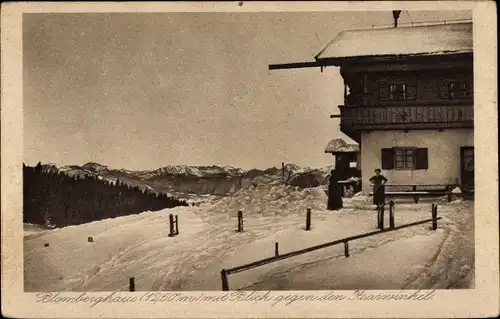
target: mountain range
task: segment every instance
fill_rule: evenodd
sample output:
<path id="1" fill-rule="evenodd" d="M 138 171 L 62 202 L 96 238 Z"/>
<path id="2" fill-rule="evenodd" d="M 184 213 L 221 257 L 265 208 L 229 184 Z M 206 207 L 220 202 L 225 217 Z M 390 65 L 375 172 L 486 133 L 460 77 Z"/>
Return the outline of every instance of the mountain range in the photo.
<path id="1" fill-rule="evenodd" d="M 117 179 L 133 186 L 137 186 L 142 189 L 150 189 L 157 192 L 167 193 L 180 198 L 189 198 L 193 195 L 205 195 L 226 196 L 250 185 L 283 181 L 283 177 L 289 184 L 302 187 L 320 186 L 326 183 L 326 178 L 333 166 L 327 166 L 319 169 L 303 168 L 293 164 L 286 164 L 283 169 L 274 167 L 262 170 L 258 169 L 246 170 L 230 166 L 202 166 L 170 165 L 153 170 L 141 170 L 113 169 L 98 163 L 90 162 L 81 166 L 73 165 L 58 167 L 53 164 L 42 164 L 42 169 L 47 172 L 61 172 L 73 177 L 77 175 L 81 177 L 89 176 L 115 183 Z"/>

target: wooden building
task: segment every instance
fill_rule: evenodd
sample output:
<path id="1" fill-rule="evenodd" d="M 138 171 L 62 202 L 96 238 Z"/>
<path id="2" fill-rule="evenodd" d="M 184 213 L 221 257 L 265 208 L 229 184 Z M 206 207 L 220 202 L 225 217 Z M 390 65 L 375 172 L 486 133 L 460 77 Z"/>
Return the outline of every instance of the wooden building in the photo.
<path id="1" fill-rule="evenodd" d="M 273 65 L 268 66 L 271 70 L 310 67 L 340 67 L 340 73 L 344 81 L 344 104 L 339 106 L 340 114 L 330 116 L 340 118 L 340 130 L 359 144 L 363 189 L 368 191 L 368 179 L 376 168 L 380 168 L 392 184 L 460 184 L 463 191 L 474 191 L 474 126 L 472 22 L 408 27 L 396 27 L 381 29 L 351 30 L 341 32 L 315 57 L 315 61 Z"/>
<path id="2" fill-rule="evenodd" d="M 361 156 L 359 146 L 358 144 L 347 144 L 344 140 L 339 138 L 331 140 L 327 145 L 325 149 L 325 153 L 332 154 L 335 158 L 335 165 L 334 169 L 341 172 L 341 179 L 347 179 L 350 177 L 360 177 L 359 172 L 361 168 L 359 164 L 358 158 Z"/>

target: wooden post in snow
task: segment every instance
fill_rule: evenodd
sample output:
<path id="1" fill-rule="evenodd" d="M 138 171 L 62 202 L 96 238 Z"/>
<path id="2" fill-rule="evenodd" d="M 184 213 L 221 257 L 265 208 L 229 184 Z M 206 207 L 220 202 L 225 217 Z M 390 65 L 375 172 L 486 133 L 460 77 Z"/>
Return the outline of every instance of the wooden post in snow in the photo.
<path id="1" fill-rule="evenodd" d="M 129 291 L 131 292 L 135 291 L 135 279 L 136 278 L 132 277 L 130 278 L 129 279 Z"/>
<path id="2" fill-rule="evenodd" d="M 381 205 L 379 205 L 378 210 L 378 228 L 382 230 L 384 229 L 384 221 L 385 205 L 383 204 Z"/>
<path id="3" fill-rule="evenodd" d="M 310 231 L 311 225 L 311 209 L 309 208 L 307 208 L 306 215 L 306 231 Z"/>
<path id="4" fill-rule="evenodd" d="M 278 242 L 275 242 L 275 257 L 278 257 L 279 255 L 279 246 Z"/>
<path id="5" fill-rule="evenodd" d="M 226 270 L 224 269 L 222 269 L 221 272 L 222 290 L 223 291 L 229 291 L 228 275 Z"/>
<path id="6" fill-rule="evenodd" d="M 243 232 L 243 213 L 240 209 L 240 211 L 238 211 L 238 232 Z"/>
<path id="7" fill-rule="evenodd" d="M 178 215 L 175 215 L 175 235 L 178 235 L 179 233 L 179 222 Z"/>
<path id="8" fill-rule="evenodd" d="M 389 218 L 390 228 L 393 229 L 395 228 L 394 213 L 395 208 L 393 199 L 389 203 Z"/>
<path id="9" fill-rule="evenodd" d="M 345 241 L 344 244 L 344 253 L 346 258 L 350 257 L 349 256 L 349 248 L 348 241 Z"/>
<path id="10" fill-rule="evenodd" d="M 167 236 L 171 237 L 175 236 L 174 222 L 174 218 L 173 214 L 169 214 L 169 235 Z"/>
<path id="11" fill-rule="evenodd" d="M 437 229 L 437 209 L 438 205 L 436 204 L 432 204 L 432 229 L 435 230 Z"/>

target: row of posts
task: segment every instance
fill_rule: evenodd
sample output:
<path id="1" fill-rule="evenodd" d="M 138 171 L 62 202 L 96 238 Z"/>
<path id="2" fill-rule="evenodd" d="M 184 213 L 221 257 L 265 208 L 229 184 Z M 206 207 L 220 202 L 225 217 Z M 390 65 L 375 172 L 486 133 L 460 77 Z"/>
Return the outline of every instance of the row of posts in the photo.
<path id="1" fill-rule="evenodd" d="M 244 226 L 243 213 L 240 209 L 240 211 L 238 211 L 238 215 L 237 232 L 243 232 L 244 230 Z M 306 224 L 305 229 L 306 231 L 310 231 L 311 227 L 311 209 L 309 208 L 307 208 L 306 213 Z"/>
<path id="2" fill-rule="evenodd" d="M 178 217 L 177 215 L 169 214 L 169 229 L 170 231 L 168 237 L 173 237 L 179 234 Z M 134 290 L 135 292 L 135 279 L 136 278 L 133 277 L 129 278 L 129 291 L 133 292 Z M 89 242 L 91 242 L 91 237 L 89 237 Z"/>
<path id="3" fill-rule="evenodd" d="M 377 214 L 377 227 L 382 230 L 384 229 L 384 223 L 385 205 L 381 205 L 378 207 Z M 390 229 L 394 229 L 395 227 L 394 215 L 395 211 L 395 206 L 393 201 L 391 200 L 389 203 L 389 224 Z"/>
<path id="4" fill-rule="evenodd" d="M 384 228 L 384 223 L 385 205 L 381 205 L 378 207 L 377 214 L 377 227 L 381 230 L 385 229 Z M 395 226 L 395 208 L 394 201 L 391 200 L 389 203 L 389 228 L 394 230 Z M 437 229 L 437 210 L 438 206 L 435 202 L 434 204 L 433 202 L 431 210 L 432 220 L 432 229 L 435 230 Z"/>
<path id="5" fill-rule="evenodd" d="M 170 228 L 170 232 L 169 236 L 171 237 L 179 234 L 178 225 L 178 217 L 171 214 L 169 216 Z M 385 205 L 380 205 L 378 208 L 377 225 L 382 231 L 384 228 L 384 223 Z M 395 224 L 394 218 L 395 212 L 395 206 L 392 200 L 389 203 L 389 225 L 390 229 L 395 229 Z M 223 269 L 221 273 L 222 284 L 224 292 L 229 290 L 228 277 L 227 271 Z M 432 229 L 437 230 L 437 204 L 432 204 Z M 244 232 L 243 213 L 240 209 L 238 212 L 238 219 L 237 232 Z M 307 207 L 306 214 L 306 222 L 305 231 L 311 231 L 311 209 Z M 344 241 L 344 253 L 345 257 L 349 257 L 349 248 L 348 241 Z M 134 278 L 130 278 L 129 289 L 131 291 L 135 291 L 135 285 Z M 275 241 L 275 257 L 279 257 L 279 243 Z"/>
<path id="6" fill-rule="evenodd" d="M 178 217 L 177 215 L 169 214 L 169 227 L 170 231 L 168 237 L 173 237 L 179 234 Z M 133 277 L 129 278 L 129 291 L 131 292 L 135 291 L 135 279 L 136 278 Z M 91 241 L 89 236 L 89 242 Z"/>
<path id="7" fill-rule="evenodd" d="M 394 230 L 395 226 L 395 206 L 394 201 L 391 200 L 389 203 L 389 228 Z M 382 230 L 384 229 L 384 225 L 385 205 L 381 205 L 378 207 L 377 222 L 377 227 Z M 437 210 L 438 204 L 432 204 L 432 225 L 433 230 L 437 230 Z M 306 221 L 305 230 L 310 232 L 311 228 L 311 210 L 309 207 L 306 211 Z M 243 232 L 244 229 L 243 224 L 243 213 L 240 209 L 238 212 L 238 232 Z"/>

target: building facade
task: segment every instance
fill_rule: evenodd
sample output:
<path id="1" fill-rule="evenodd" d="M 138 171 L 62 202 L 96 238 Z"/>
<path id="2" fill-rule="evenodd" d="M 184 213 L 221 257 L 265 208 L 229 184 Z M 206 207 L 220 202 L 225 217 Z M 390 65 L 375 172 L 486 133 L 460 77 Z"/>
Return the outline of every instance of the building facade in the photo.
<path id="1" fill-rule="evenodd" d="M 368 180 L 376 168 L 380 168 L 391 184 L 447 185 L 456 184 L 461 185 L 463 191 L 474 191 L 474 105 L 472 23 L 454 23 L 412 27 L 344 31 L 339 34 L 316 57 L 316 62 L 294 64 L 299 67 L 340 67 L 340 73 L 344 81 L 344 104 L 339 106 L 340 114 L 331 117 L 340 117 L 340 130 L 359 144 L 363 191 L 368 189 Z M 286 64 L 274 68 L 292 68 L 293 64 Z"/>

